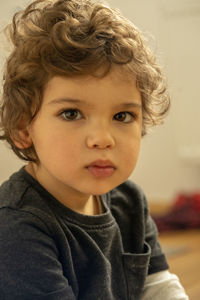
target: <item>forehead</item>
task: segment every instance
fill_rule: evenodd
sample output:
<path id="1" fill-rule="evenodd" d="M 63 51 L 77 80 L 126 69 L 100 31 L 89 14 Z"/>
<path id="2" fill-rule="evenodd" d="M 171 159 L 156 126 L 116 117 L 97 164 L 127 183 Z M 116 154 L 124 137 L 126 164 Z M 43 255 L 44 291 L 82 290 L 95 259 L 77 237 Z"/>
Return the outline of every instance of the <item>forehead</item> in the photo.
<path id="1" fill-rule="evenodd" d="M 57 99 L 63 98 L 80 99 L 85 101 L 102 103 L 100 102 L 104 100 L 110 102 L 131 101 L 141 102 L 141 96 L 136 84 L 136 80 L 133 75 L 131 75 L 126 72 L 121 68 L 117 67 L 119 68 L 112 69 L 106 76 L 102 77 L 97 77 L 89 75 L 84 75 L 72 77 L 55 76 L 50 79 L 45 87 L 43 95 L 43 99 L 45 103 L 49 103 Z"/>

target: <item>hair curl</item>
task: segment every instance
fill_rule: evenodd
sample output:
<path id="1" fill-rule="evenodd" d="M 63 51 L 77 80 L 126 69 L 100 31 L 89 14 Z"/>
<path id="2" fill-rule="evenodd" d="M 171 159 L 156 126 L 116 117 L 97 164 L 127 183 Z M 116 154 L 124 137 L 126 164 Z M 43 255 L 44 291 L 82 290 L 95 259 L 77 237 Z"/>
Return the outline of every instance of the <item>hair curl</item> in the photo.
<path id="1" fill-rule="evenodd" d="M 7 140 L 13 150 L 20 158 L 30 161 L 37 161 L 37 156 L 33 146 L 28 149 L 18 149 L 14 143 L 13 138 L 20 140 L 18 133 L 20 121 L 23 115 L 23 122 L 30 123 L 41 107 L 43 89 L 45 85 L 52 76 L 57 75 L 71 76 L 82 75 L 105 76 L 113 65 L 120 65 L 136 77 L 137 84 L 142 96 L 143 118 L 143 136 L 148 126 L 161 123 L 169 107 L 169 97 L 166 91 L 166 84 L 160 68 L 156 62 L 155 57 L 146 45 L 140 31 L 117 10 L 111 8 L 104 4 L 90 0 L 36 0 L 25 9 L 15 14 L 11 24 L 6 27 L 14 47 L 6 63 L 4 75 L 3 94 L 0 115 L 1 113 L 0 128 L 2 133 L 0 139 Z M 103 65 L 104 72 L 97 75 L 97 71 L 101 70 Z"/>

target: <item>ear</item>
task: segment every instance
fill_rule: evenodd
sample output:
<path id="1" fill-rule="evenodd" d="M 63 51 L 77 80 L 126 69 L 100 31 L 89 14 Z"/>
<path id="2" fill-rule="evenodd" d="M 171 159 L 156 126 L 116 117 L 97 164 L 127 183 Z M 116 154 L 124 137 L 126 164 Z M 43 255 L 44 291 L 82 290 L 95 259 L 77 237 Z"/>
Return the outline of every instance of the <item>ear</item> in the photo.
<path id="1" fill-rule="evenodd" d="M 30 136 L 29 130 L 29 126 L 25 125 L 26 122 L 25 122 L 23 118 L 21 118 L 18 125 L 13 134 L 12 139 L 14 143 L 17 148 L 22 149 L 30 148 L 32 145 L 32 140 Z"/>
<path id="2" fill-rule="evenodd" d="M 16 147 L 20 149 L 23 149 L 30 148 L 32 144 L 32 141 L 29 135 L 29 132 L 26 130 L 21 130 L 17 132 L 17 136 L 15 137 L 13 137 L 13 141 Z"/>

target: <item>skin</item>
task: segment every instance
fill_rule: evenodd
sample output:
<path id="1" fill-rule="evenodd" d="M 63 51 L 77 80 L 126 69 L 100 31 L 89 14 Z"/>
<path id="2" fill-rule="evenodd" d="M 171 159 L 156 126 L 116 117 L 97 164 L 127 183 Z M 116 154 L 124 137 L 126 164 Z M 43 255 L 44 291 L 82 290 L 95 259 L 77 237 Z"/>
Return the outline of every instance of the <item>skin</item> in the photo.
<path id="1" fill-rule="evenodd" d="M 90 215 L 98 214 L 97 203 L 93 195 L 100 195 L 106 193 L 126 180 L 134 170 L 139 155 L 142 126 L 142 117 L 141 96 L 136 86 L 135 80 L 113 69 L 106 77 L 100 79 L 90 76 L 82 76 L 71 78 L 55 76 L 45 86 L 41 108 L 29 127 L 21 132 L 27 146 L 33 144 L 39 159 L 39 164 L 31 162 L 26 166 L 26 170 L 49 192 L 64 205 L 79 213 Z M 110 160 L 114 166 L 112 175 L 96 176 L 86 167 L 96 160 Z"/>

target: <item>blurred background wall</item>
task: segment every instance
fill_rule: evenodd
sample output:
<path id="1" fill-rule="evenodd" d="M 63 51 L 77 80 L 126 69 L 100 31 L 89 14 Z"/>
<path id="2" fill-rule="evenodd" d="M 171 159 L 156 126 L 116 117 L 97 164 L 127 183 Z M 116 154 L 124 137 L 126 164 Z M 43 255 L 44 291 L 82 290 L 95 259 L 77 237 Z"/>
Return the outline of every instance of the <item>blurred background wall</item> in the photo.
<path id="1" fill-rule="evenodd" d="M 118 8 L 149 37 L 149 42 L 152 48 L 157 55 L 167 77 L 172 101 L 171 111 L 164 125 L 157 127 L 148 135 L 143 138 L 141 152 L 138 164 L 131 178 L 141 186 L 151 201 L 171 201 L 178 192 L 192 192 L 200 189 L 200 88 L 200 0 L 126 0 L 122 1 L 118 0 L 109 0 L 110 5 Z M 2 30 L 4 26 L 11 18 L 14 12 L 30 1 L 24 0 L 8 0 L 0 2 L 0 70 L 2 71 L 6 57 L 8 47 L 4 45 Z M 2 141 L 0 144 L 0 183 L 6 179 L 10 174 L 24 164 L 15 156 Z"/>

